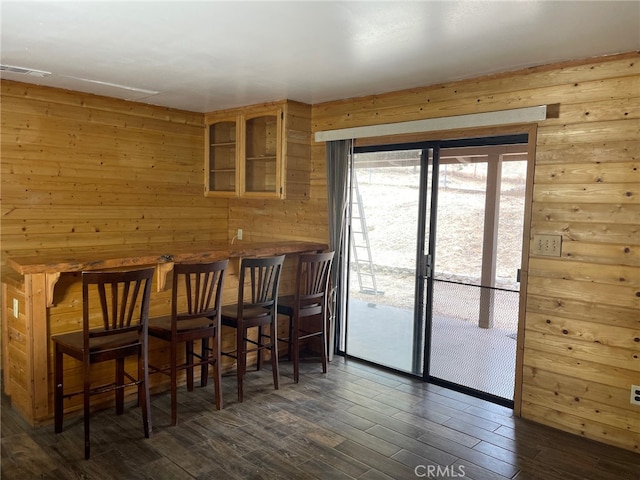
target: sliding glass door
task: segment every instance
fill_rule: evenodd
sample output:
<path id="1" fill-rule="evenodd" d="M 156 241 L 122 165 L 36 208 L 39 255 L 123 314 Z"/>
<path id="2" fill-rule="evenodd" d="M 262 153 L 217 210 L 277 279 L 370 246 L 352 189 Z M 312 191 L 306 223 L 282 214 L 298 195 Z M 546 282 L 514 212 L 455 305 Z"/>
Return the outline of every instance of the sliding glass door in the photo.
<path id="1" fill-rule="evenodd" d="M 519 298 L 518 270 L 520 266 L 524 215 L 524 199 L 527 170 L 527 136 L 521 135 L 467 141 L 427 142 L 413 145 L 358 148 L 352 158 L 348 275 L 347 321 L 342 330 L 340 349 L 348 355 L 506 403 L 513 399 Z"/>

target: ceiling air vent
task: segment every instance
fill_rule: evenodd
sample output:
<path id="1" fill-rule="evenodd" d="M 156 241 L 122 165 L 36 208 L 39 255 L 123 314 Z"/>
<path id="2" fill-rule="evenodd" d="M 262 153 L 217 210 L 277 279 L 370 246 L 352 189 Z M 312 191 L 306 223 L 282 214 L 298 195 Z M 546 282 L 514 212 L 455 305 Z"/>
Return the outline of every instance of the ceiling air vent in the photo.
<path id="1" fill-rule="evenodd" d="M 49 72 L 39 70 L 20 67 L 7 65 L 0 65 L 0 71 L 4 71 L 18 74 L 34 76 L 35 77 L 44 77 L 52 74 Z"/>

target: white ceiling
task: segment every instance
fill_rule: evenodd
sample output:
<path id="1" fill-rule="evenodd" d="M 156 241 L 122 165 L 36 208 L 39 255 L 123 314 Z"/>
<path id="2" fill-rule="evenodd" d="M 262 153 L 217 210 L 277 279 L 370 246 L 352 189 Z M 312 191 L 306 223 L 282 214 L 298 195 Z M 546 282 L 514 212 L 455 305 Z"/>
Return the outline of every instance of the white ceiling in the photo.
<path id="1" fill-rule="evenodd" d="M 1 64 L 51 72 L 45 78 L 2 71 L 2 78 L 63 88 L 200 112 L 288 98 L 312 104 L 439 83 L 561 61 L 640 50 L 640 1 L 425 1 L 289 2 L 155 1 L 42 2 L 1 0 Z"/>

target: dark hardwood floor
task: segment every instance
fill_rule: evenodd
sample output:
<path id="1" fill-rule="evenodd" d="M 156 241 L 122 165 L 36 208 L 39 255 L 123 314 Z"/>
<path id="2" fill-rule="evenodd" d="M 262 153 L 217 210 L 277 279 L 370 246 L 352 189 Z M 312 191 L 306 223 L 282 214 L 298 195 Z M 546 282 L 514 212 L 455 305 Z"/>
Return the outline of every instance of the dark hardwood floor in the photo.
<path id="1" fill-rule="evenodd" d="M 640 455 L 591 441 L 514 417 L 509 409 L 433 385 L 389 373 L 358 362 L 335 357 L 326 376 L 321 374 L 319 363 L 302 363 L 300 384 L 293 384 L 291 363 L 283 361 L 280 391 L 273 390 L 270 369 L 249 372 L 245 382 L 245 403 L 237 404 L 234 374 L 223 377 L 225 408 L 217 412 L 213 406 L 213 385 L 188 393 L 184 387 L 179 390 L 178 426 L 170 427 L 170 399 L 167 393 L 152 397 L 153 437 L 143 438 L 140 410 L 129 405 L 123 416 L 117 416 L 110 410 L 93 414 L 91 421 L 92 455 L 89 461 L 83 459 L 83 435 L 81 418 L 65 418 L 65 432 L 55 435 L 52 426 L 32 429 L 12 411 L 5 396 L 2 401 L 2 442 L 1 475 L 3 479 L 285 479 L 357 479 L 369 480 L 431 478 L 562 480 L 567 479 L 616 480 L 640 478 Z"/>

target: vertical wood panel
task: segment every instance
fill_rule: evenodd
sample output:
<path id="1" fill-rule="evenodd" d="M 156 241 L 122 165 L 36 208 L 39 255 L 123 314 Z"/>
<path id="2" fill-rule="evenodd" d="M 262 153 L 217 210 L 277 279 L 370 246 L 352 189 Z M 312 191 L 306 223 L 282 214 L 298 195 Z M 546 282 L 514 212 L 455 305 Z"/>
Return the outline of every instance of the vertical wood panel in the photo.
<path id="1" fill-rule="evenodd" d="M 25 299 L 26 308 L 25 315 L 27 322 L 27 358 L 30 362 L 28 376 L 31 384 L 28 388 L 33 391 L 32 407 L 36 418 L 48 415 L 48 379 L 46 373 L 48 364 L 47 351 L 46 336 L 37 334 L 48 329 L 46 301 L 46 277 L 44 273 L 35 275 L 25 275 L 26 294 Z"/>

